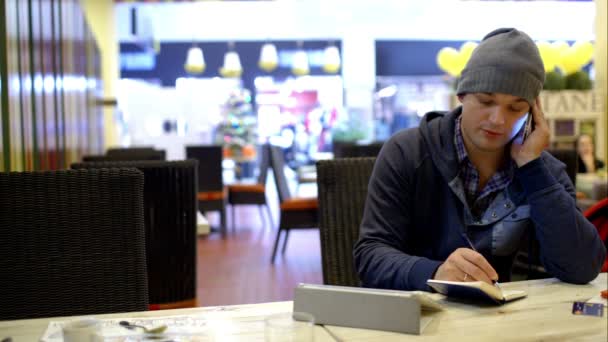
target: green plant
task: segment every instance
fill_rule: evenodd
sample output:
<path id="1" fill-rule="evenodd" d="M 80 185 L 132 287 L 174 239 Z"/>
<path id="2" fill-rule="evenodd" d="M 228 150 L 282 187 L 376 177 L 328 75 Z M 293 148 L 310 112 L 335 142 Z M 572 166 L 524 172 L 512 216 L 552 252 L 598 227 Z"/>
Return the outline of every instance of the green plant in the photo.
<path id="1" fill-rule="evenodd" d="M 332 130 L 332 141 L 349 142 L 355 142 L 366 138 L 366 133 L 364 127 L 360 119 L 356 119 L 358 113 L 348 113 L 351 114 L 349 119 L 339 122 Z"/>
<path id="2" fill-rule="evenodd" d="M 583 90 L 588 90 L 592 89 L 592 82 L 587 73 L 583 71 L 578 71 L 574 73 L 566 76 L 566 89 Z"/>
<path id="3" fill-rule="evenodd" d="M 566 89 L 566 78 L 560 73 L 555 71 L 551 71 L 546 74 L 545 78 L 545 82 L 543 86 L 544 91 L 545 90 L 561 90 Z"/>

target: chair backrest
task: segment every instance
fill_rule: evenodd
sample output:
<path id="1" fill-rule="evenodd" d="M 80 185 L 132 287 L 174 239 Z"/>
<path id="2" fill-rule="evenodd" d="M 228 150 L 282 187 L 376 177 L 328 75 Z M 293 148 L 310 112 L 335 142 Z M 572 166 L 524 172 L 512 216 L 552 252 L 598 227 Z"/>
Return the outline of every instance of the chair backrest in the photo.
<path id="1" fill-rule="evenodd" d="M 139 170 L 119 169 L 0 173 L 0 272 L 2 276 L 0 302 L 0 320 L 8 320 L 44 317 L 99 314 L 105 313 L 148 310 L 148 292 L 145 247 L 143 196 L 144 176 Z"/>
<path id="2" fill-rule="evenodd" d="M 150 152 L 154 151 L 154 147 L 150 146 L 139 146 L 135 147 L 116 147 L 107 149 L 106 153 L 107 155 L 118 154 L 126 153 L 130 152 L 135 153 L 141 153 Z"/>
<path id="3" fill-rule="evenodd" d="M 320 234 L 324 283 L 329 285 L 352 286 L 360 286 L 360 282 L 353 264 L 353 247 L 359 236 L 359 231 L 362 218 L 369 180 L 374 166 L 375 158 L 369 157 L 367 158 L 349 158 L 329 160 L 324 160 L 317 162 L 317 178 L 320 220 Z"/>
<path id="4" fill-rule="evenodd" d="M 578 169 L 578 155 L 575 149 L 550 149 L 546 151 L 562 162 L 566 165 L 566 171 L 568 175 L 572 182 L 573 186 L 576 186 L 576 176 Z"/>
<path id="5" fill-rule="evenodd" d="M 194 160 L 182 161 L 148 161 L 81 163 L 72 165 L 73 169 L 90 168 L 134 167 L 144 173 L 144 205 L 146 240 L 146 252 L 148 272 L 149 304 L 172 303 L 196 298 L 196 212 L 197 208 L 196 191 L 196 170 L 198 162 Z"/>
<path id="6" fill-rule="evenodd" d="M 130 148 L 112 148 L 107 150 L 105 157 L 108 158 L 104 161 L 123 161 L 146 160 L 164 160 L 166 159 L 164 150 L 156 150 L 151 147 L 132 147 Z"/>
<path id="7" fill-rule="evenodd" d="M 346 144 L 341 147 L 341 151 L 338 157 L 334 156 L 334 158 L 345 158 L 368 157 L 377 157 L 383 145 L 383 142 L 374 142 L 376 143 L 364 144 Z"/>
<path id="8" fill-rule="evenodd" d="M 266 143 L 261 145 L 259 151 L 260 155 L 259 172 L 257 182 L 259 184 L 265 185 L 267 178 L 268 170 L 270 166 L 270 144 Z"/>
<path id="9" fill-rule="evenodd" d="M 273 145 L 269 144 L 270 156 L 270 164 L 273 171 L 273 174 L 280 202 L 283 203 L 291 198 L 288 182 L 284 172 L 285 165 L 285 160 L 282 148 L 278 146 Z"/>
<path id="10" fill-rule="evenodd" d="M 105 155 L 85 155 L 82 157 L 82 161 L 85 162 L 98 162 L 111 161 L 115 161 L 115 158 L 109 157 Z"/>
<path id="11" fill-rule="evenodd" d="M 354 142 L 349 142 L 333 141 L 332 144 L 332 149 L 333 157 L 334 159 L 343 158 L 347 157 L 346 152 L 349 148 L 351 146 L 355 144 Z"/>
<path id="12" fill-rule="evenodd" d="M 203 145 L 199 146 L 186 146 L 186 157 L 189 159 L 193 159 L 198 160 L 198 192 L 222 191 L 224 186 L 223 183 L 222 170 L 223 149 L 221 145 Z"/>

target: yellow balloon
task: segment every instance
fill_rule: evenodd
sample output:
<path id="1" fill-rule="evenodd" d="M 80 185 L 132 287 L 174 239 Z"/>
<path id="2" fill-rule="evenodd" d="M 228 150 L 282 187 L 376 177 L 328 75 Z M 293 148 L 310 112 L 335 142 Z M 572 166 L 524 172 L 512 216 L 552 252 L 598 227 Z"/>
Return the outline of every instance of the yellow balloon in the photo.
<path id="1" fill-rule="evenodd" d="M 546 71 L 546 72 L 550 72 L 554 70 L 557 64 L 558 60 L 558 56 L 557 52 L 551 44 L 545 41 L 537 42 L 537 46 Z"/>
<path id="2" fill-rule="evenodd" d="M 593 56 L 593 45 L 589 42 L 580 41 L 582 42 L 576 42 L 570 47 L 566 48 L 567 44 L 563 42 L 556 42 L 552 44 L 559 50 L 559 55 L 558 66 L 565 75 L 570 75 L 580 70 L 592 60 Z"/>
<path id="3" fill-rule="evenodd" d="M 465 42 L 461 47 L 460 49 L 461 63 L 464 63 L 463 68 L 467 65 L 466 64 L 469 60 L 473 52 L 478 45 L 477 43 L 473 42 Z"/>
<path id="4" fill-rule="evenodd" d="M 593 44 L 587 41 L 576 41 L 573 45 L 574 52 L 579 63 L 583 66 L 587 65 L 588 63 L 592 61 L 594 52 L 594 48 Z"/>
<path id="5" fill-rule="evenodd" d="M 466 61 L 464 61 L 462 57 L 458 59 L 458 63 L 454 66 L 453 72 L 457 75 L 455 76 L 460 76 L 463 70 L 465 69 L 466 65 Z"/>
<path id="6" fill-rule="evenodd" d="M 583 65 L 578 61 L 574 49 L 568 49 L 560 52 L 560 60 L 558 66 L 566 76 L 572 74 L 581 69 Z"/>
<path id="7" fill-rule="evenodd" d="M 462 69 L 458 70 L 460 67 L 460 56 L 459 52 L 455 49 L 450 47 L 444 47 L 438 52 L 436 60 L 438 65 L 440 69 L 444 71 L 450 75 L 455 77 L 459 75 Z"/>
<path id="8" fill-rule="evenodd" d="M 562 52 L 570 48 L 567 42 L 563 41 L 556 41 L 551 44 L 559 56 Z"/>

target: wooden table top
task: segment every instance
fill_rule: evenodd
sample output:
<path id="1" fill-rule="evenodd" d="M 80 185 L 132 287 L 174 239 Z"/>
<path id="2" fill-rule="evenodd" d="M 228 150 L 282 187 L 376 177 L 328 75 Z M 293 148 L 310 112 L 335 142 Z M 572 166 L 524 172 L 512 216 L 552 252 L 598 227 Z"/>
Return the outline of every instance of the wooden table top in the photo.
<path id="1" fill-rule="evenodd" d="M 433 319 L 420 336 L 379 331 L 330 326 L 315 326 L 315 341 L 401 341 L 408 340 L 455 341 L 488 341 L 492 340 L 511 341 L 538 341 L 577 340 L 608 341 L 608 312 L 603 317 L 577 316 L 571 313 L 573 301 L 583 301 L 598 296 L 601 290 L 605 290 L 608 286 L 606 273 L 601 273 L 591 284 L 575 285 L 561 282 L 553 278 L 549 279 L 506 283 L 500 284 L 503 289 L 514 289 L 527 291 L 529 297 L 500 306 L 472 304 L 444 299 L 439 300 L 445 307 L 445 311 L 429 314 Z M 101 319 L 111 318 L 158 317 L 179 315 L 208 320 L 210 330 L 209 341 L 217 340 L 218 336 L 223 336 L 221 340 L 264 341 L 264 319 L 269 315 L 292 311 L 293 302 L 275 302 L 270 303 L 230 306 L 98 315 L 94 317 Z M 49 322 L 67 320 L 73 318 L 50 318 L 7 321 L 0 321 L 0 340 L 11 336 L 14 342 L 27 341 L 38 341 L 45 331 Z M 241 327 L 241 329 L 231 330 L 226 326 Z"/>
<path id="2" fill-rule="evenodd" d="M 401 341 L 407 340 L 444 341 L 569 341 L 577 340 L 608 341 L 608 313 L 604 312 L 604 317 L 580 316 L 572 314 L 573 301 L 586 301 L 591 298 L 600 295 L 600 291 L 608 289 L 607 273 L 602 273 L 591 283 L 584 285 L 575 285 L 562 282 L 554 278 L 539 280 L 501 283 L 501 288 L 508 290 L 525 290 L 529 295 L 525 298 L 499 306 L 482 306 L 442 299 L 441 303 L 446 307 L 444 311 L 431 314 L 433 319 L 420 336 L 340 327 L 327 327 L 327 329 L 344 341 Z"/>

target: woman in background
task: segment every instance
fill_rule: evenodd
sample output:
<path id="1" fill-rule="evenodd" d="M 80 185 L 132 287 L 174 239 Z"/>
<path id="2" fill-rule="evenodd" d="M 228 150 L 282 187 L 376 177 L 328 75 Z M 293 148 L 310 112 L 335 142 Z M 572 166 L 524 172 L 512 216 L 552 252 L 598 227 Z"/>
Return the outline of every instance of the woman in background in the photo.
<path id="1" fill-rule="evenodd" d="M 587 134 L 581 134 L 578 138 L 576 142 L 576 146 L 578 155 L 578 173 L 593 173 L 600 169 L 604 167 L 604 162 L 596 158 L 593 140 L 591 136 Z"/>

